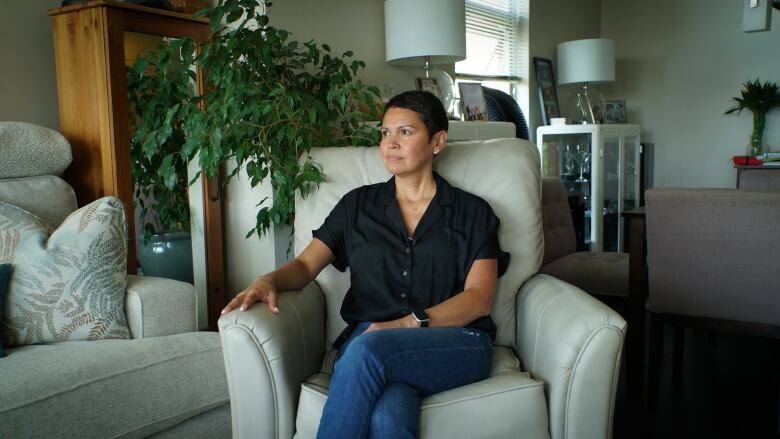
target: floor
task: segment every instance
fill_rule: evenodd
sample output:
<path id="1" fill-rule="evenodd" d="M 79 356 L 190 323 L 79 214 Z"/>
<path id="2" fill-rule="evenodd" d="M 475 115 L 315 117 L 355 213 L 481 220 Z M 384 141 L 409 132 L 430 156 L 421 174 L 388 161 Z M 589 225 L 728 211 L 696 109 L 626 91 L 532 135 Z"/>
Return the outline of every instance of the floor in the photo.
<path id="1" fill-rule="evenodd" d="M 657 411 L 648 410 L 643 398 L 632 398 L 625 389 L 623 375 L 619 386 L 615 412 L 614 437 L 618 439 L 627 438 L 780 438 L 780 428 L 778 400 L 780 396 L 780 340 L 725 334 L 716 334 L 691 329 L 685 330 L 684 359 L 680 372 L 675 375 L 673 365 L 672 329 L 667 327 L 664 338 L 664 354 L 662 360 Z"/>

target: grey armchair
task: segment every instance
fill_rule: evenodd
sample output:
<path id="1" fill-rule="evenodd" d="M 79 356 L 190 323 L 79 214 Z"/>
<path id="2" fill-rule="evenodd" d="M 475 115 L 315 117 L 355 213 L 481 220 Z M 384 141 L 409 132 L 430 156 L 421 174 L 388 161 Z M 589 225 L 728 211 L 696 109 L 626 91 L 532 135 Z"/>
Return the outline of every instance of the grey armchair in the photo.
<path id="1" fill-rule="evenodd" d="M 558 178 L 546 177 L 542 179 L 542 203 L 543 225 L 545 239 L 542 265 L 539 271 L 570 283 L 589 293 L 606 299 L 613 298 L 620 300 L 628 299 L 629 293 L 629 272 L 628 268 L 629 257 L 628 253 L 576 251 L 575 231 L 564 184 Z"/>
<path id="2" fill-rule="evenodd" d="M 665 324 L 672 324 L 681 335 L 680 327 L 696 327 L 780 338 L 780 302 L 778 268 L 780 257 L 780 191 L 753 192 L 734 189 L 664 189 L 650 189 L 646 193 L 647 257 L 651 338 L 650 347 L 650 405 L 654 407 L 659 373 L 662 331 Z"/>
<path id="3" fill-rule="evenodd" d="M 492 371 L 486 380 L 424 398 L 421 411 L 421 438 L 566 438 L 610 438 L 616 384 L 626 323 L 618 314 L 575 287 L 546 275 L 537 275 L 543 250 L 541 219 L 539 164 L 535 145 L 515 138 L 453 144 L 435 160 L 437 171 L 451 183 L 486 198 L 502 221 L 500 232 L 501 246 L 512 254 L 508 272 L 499 279 L 492 316 L 498 327 Z M 280 314 L 274 316 L 263 306 L 255 306 L 246 311 L 233 311 L 219 320 L 229 387 L 234 438 L 309 438 L 315 436 L 327 392 L 334 359 L 331 343 L 345 325 L 338 312 L 349 281 L 349 275 L 328 267 L 304 290 L 280 294 Z M 376 148 L 332 148 L 312 150 L 314 160 L 323 166 L 327 181 L 305 200 L 296 200 L 295 247 L 299 252 L 311 239 L 311 230 L 317 228 L 343 194 L 356 186 L 383 181 L 389 178 Z"/>

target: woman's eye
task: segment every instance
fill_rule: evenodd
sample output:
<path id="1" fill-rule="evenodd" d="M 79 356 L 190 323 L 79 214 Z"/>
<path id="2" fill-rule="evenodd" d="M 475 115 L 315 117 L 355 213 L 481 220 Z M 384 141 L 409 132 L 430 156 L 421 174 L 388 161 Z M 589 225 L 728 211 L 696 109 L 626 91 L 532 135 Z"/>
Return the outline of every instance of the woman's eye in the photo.
<path id="1" fill-rule="evenodd" d="M 389 135 L 389 131 L 384 130 L 380 132 L 382 137 L 387 137 Z"/>
<path id="2" fill-rule="evenodd" d="M 401 133 L 406 136 L 411 134 L 411 131 L 409 130 L 402 130 Z"/>

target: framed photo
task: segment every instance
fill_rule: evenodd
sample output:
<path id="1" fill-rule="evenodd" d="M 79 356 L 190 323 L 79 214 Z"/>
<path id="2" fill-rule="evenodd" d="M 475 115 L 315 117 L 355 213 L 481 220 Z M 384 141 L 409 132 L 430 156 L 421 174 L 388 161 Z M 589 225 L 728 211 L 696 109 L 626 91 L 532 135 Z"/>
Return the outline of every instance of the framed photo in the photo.
<path id="1" fill-rule="evenodd" d="M 487 121 L 488 119 L 486 103 L 484 97 L 481 84 L 474 82 L 462 82 L 458 84 L 463 108 L 463 114 L 466 121 Z"/>
<path id="2" fill-rule="evenodd" d="M 427 91 L 433 94 L 439 98 L 439 100 L 442 100 L 442 94 L 437 80 L 434 78 L 416 77 L 417 91 Z"/>
<path id="3" fill-rule="evenodd" d="M 610 123 L 621 124 L 626 123 L 626 115 L 625 100 L 607 100 L 605 103 L 604 122 L 608 124 Z"/>
<path id="4" fill-rule="evenodd" d="M 544 125 L 550 125 L 550 120 L 553 118 L 561 117 L 557 94 L 556 84 L 551 59 L 535 57 L 533 59 L 535 69 L 537 85 L 539 92 L 540 105 L 542 112 Z"/>

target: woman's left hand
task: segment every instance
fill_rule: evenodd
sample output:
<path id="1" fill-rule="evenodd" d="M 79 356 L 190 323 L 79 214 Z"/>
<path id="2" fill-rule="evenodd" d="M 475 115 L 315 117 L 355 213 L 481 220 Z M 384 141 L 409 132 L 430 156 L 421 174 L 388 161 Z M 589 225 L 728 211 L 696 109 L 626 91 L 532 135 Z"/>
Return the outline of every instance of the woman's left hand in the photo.
<path id="1" fill-rule="evenodd" d="M 364 332 L 368 332 L 385 329 L 398 328 L 416 328 L 420 326 L 416 319 L 410 314 L 402 318 L 390 321 L 382 322 L 375 322 L 370 325 Z"/>

